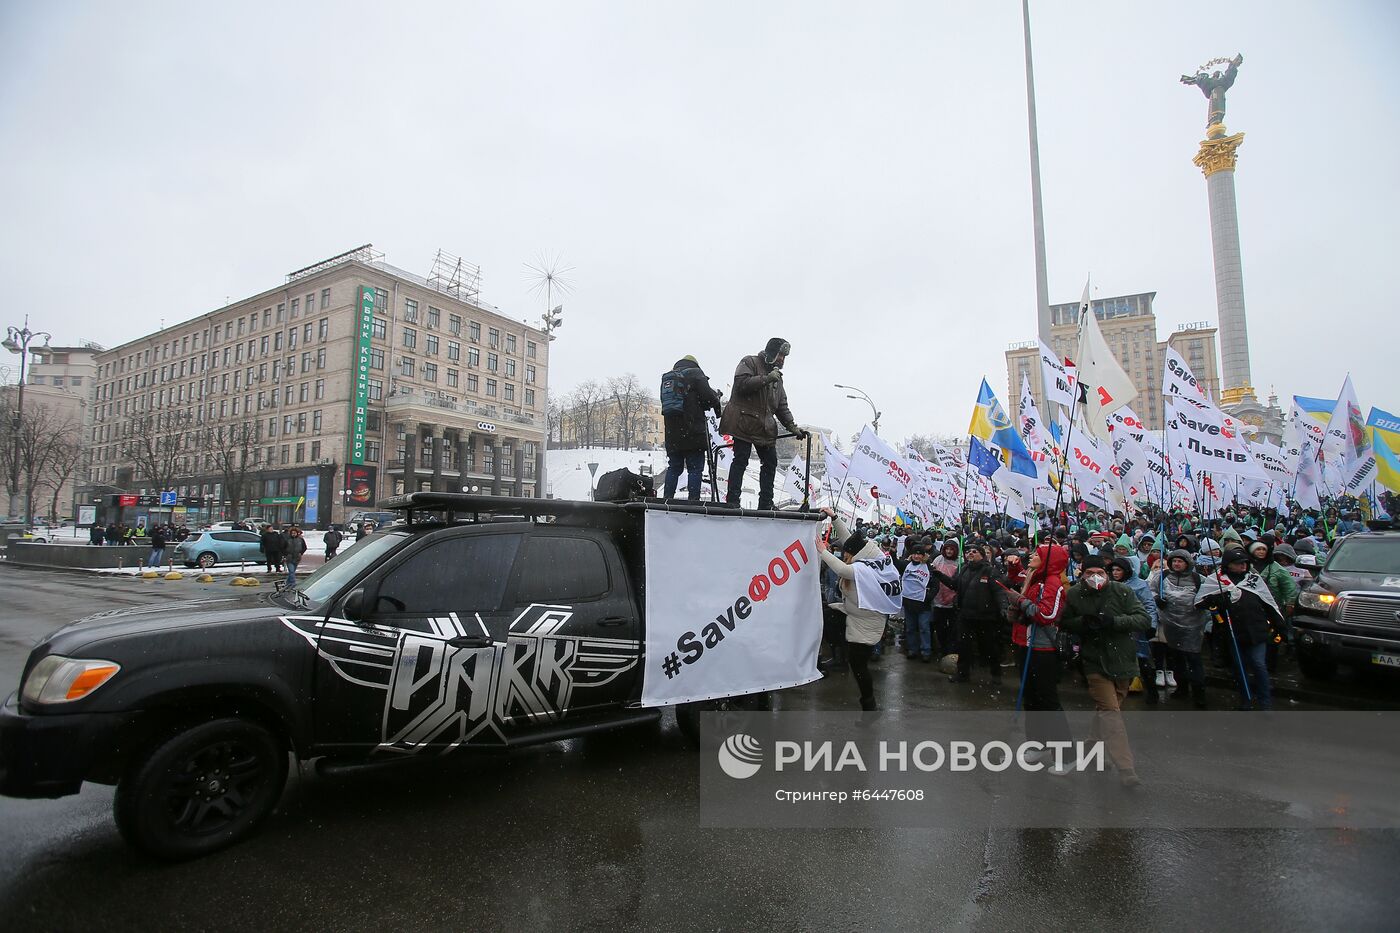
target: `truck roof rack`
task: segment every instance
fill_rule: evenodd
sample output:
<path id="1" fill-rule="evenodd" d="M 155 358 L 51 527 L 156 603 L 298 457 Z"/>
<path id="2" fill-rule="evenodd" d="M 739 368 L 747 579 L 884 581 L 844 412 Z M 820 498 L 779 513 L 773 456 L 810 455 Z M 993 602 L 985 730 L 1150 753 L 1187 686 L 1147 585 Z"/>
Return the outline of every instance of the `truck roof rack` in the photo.
<path id="1" fill-rule="evenodd" d="M 723 516 L 736 516 L 815 521 L 823 519 L 822 513 L 815 511 L 792 511 L 739 509 L 711 503 L 677 502 L 658 499 L 635 500 L 626 503 L 502 496 L 486 496 L 461 493 L 419 491 L 387 498 L 378 503 L 382 511 L 405 511 L 410 522 L 414 511 L 443 511 L 453 515 L 459 514 L 578 518 L 616 516 L 625 513 L 635 514 L 652 510 Z"/>

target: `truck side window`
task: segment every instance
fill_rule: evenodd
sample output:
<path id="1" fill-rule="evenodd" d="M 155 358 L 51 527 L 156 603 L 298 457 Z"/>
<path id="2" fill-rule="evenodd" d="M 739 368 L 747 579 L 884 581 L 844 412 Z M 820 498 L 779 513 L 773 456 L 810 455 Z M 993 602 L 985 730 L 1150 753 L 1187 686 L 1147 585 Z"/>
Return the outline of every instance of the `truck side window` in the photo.
<path id="1" fill-rule="evenodd" d="M 434 544 L 414 554 L 388 574 L 379 585 L 376 612 L 431 614 L 468 611 L 488 612 L 500 610 L 520 541 L 519 534 L 452 537 Z"/>
<path id="2" fill-rule="evenodd" d="M 604 552 L 597 542 L 586 538 L 543 535 L 532 535 L 527 541 L 525 558 L 520 579 L 518 600 L 522 605 L 533 603 L 556 603 L 590 599 L 606 595 L 611 589 L 608 569 Z"/>

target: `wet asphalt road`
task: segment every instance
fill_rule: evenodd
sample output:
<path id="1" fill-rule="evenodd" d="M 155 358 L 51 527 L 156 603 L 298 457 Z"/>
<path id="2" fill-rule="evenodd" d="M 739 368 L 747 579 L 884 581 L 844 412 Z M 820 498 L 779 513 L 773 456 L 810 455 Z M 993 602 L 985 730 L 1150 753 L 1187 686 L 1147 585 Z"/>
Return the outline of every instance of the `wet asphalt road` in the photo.
<path id="1" fill-rule="evenodd" d="M 715 830 L 698 828 L 696 760 L 668 718 L 660 728 L 643 728 L 530 749 L 510 756 L 330 779 L 294 773 L 278 812 L 250 842 L 195 862 L 171 865 L 149 861 L 124 847 L 110 818 L 112 788 L 89 786 L 77 796 L 54 801 L 0 800 L 0 929 L 461 929 L 977 929 L 1396 929 L 1399 910 L 1400 831 L 872 830 Z M 200 585 L 97 580 L 84 576 L 0 568 L 7 598 L 0 612 L 0 690 L 13 690 L 31 643 L 63 622 L 100 609 L 161 599 L 173 585 L 187 596 Z M 877 666 L 877 692 L 887 708 L 993 707 L 1009 701 L 989 688 L 949 686 L 933 669 L 892 656 Z M 784 695 L 784 706 L 854 709 L 854 688 L 843 675 Z M 1067 707 L 1088 708 L 1084 692 L 1069 683 L 1061 688 Z M 1151 806 L 1150 783 L 1140 797 Z"/>

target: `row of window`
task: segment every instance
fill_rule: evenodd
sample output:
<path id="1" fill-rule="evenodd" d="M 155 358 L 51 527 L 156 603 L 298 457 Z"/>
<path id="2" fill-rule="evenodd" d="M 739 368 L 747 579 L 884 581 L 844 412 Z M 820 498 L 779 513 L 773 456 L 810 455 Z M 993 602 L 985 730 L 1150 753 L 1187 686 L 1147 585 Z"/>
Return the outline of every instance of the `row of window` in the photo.
<path id="1" fill-rule="evenodd" d="M 420 324 L 418 300 L 405 297 L 403 319 L 406 324 Z M 440 330 L 442 313 L 439 309 L 429 305 L 423 322 L 428 330 Z M 448 333 L 454 336 L 460 336 L 462 332 L 463 317 L 452 312 L 448 317 Z M 502 344 L 502 334 L 498 328 L 492 327 L 487 330 L 487 343 L 490 348 L 500 348 Z M 469 341 L 480 342 L 483 328 L 479 322 L 467 322 Z M 516 354 L 518 345 L 516 335 L 507 333 L 504 337 L 504 350 L 509 355 Z M 376 308 L 387 309 L 388 297 L 386 290 L 376 288 Z M 533 359 L 537 357 L 538 347 L 536 342 L 526 340 L 526 357 Z M 377 336 L 383 337 L 384 322 L 376 320 Z"/>
<path id="2" fill-rule="evenodd" d="M 210 330 L 183 335 L 144 350 L 138 350 L 99 367 L 99 379 L 149 366 L 153 363 L 200 349 L 201 335 L 207 348 L 226 340 L 236 339 L 258 330 L 260 318 L 264 330 L 282 323 L 287 316 L 287 302 L 277 304 L 275 320 L 272 307 L 223 323 L 217 324 Z M 290 302 L 290 319 L 297 319 L 302 313 L 301 298 L 293 298 Z M 329 309 L 331 301 L 330 287 L 320 291 L 320 310 Z M 308 315 L 314 311 L 317 296 L 315 292 L 306 294 L 305 310 Z"/>

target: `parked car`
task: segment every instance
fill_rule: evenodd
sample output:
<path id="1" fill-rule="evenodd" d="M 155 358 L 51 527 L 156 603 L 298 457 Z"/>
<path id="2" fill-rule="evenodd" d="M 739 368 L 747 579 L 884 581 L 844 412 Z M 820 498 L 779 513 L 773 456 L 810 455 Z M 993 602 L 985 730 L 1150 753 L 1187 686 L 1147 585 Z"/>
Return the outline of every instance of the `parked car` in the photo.
<path id="1" fill-rule="evenodd" d="M 448 522 L 407 524 L 375 535 L 326 564 L 300 589 L 108 611 L 61 629 L 33 648 L 19 690 L 0 706 L 0 795 L 35 798 L 75 795 L 86 781 L 116 785 L 114 816 L 121 834 L 136 848 L 162 858 L 204 855 L 249 836 L 272 811 L 287 779 L 290 752 L 299 761 L 315 759 L 321 773 L 471 749 L 499 751 L 660 720 L 661 706 L 642 707 L 646 514 L 651 505 L 416 493 L 402 498 L 403 508 L 441 508 Z M 723 694 L 675 709 L 686 735 L 696 734 L 700 708 L 767 709 L 769 693 Z M 713 520 L 816 521 L 819 513 L 757 513 L 734 510 Z M 718 594 L 754 592 L 747 571 L 742 579 L 713 581 Z M 784 565 L 764 547 L 753 554 L 756 566 Z M 218 543 L 189 550 L 194 561 L 218 554 Z M 740 620 L 750 615 L 750 600 L 739 598 Z M 734 548 L 745 547 L 745 536 L 734 532 Z M 202 540 L 248 532 L 213 532 Z M 820 612 L 814 587 L 810 607 Z"/>
<path id="2" fill-rule="evenodd" d="M 360 525 L 366 521 L 374 522 L 377 530 L 381 530 L 397 521 L 401 521 L 403 516 L 399 513 L 391 511 L 366 511 L 362 510 L 352 514 L 346 523 L 348 530 L 352 533 L 358 532 Z"/>
<path id="3" fill-rule="evenodd" d="M 1340 662 L 1371 669 L 1385 668 L 1400 674 L 1400 532 L 1370 532 L 1347 535 L 1335 544 L 1315 582 L 1301 589 L 1293 624 L 1296 630 L 1299 663 L 1304 675 L 1318 680 L 1333 677 Z"/>
<path id="4" fill-rule="evenodd" d="M 246 561 L 257 563 L 263 560 L 259 534 L 255 532 L 228 529 L 194 532 L 174 548 L 174 558 L 183 562 L 186 567 L 201 567 L 207 569 L 219 563 Z"/>

